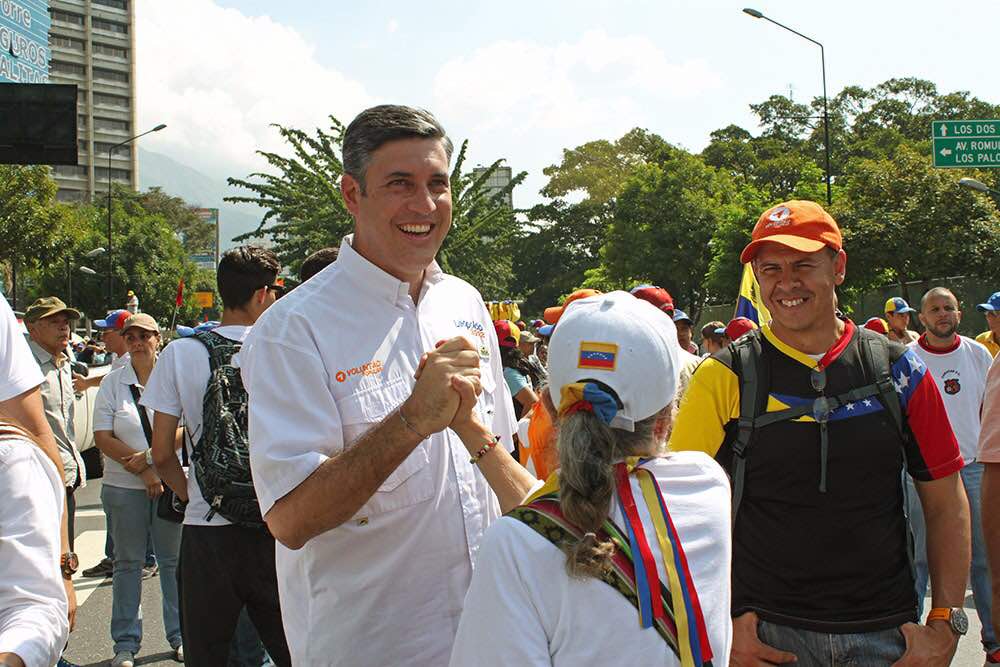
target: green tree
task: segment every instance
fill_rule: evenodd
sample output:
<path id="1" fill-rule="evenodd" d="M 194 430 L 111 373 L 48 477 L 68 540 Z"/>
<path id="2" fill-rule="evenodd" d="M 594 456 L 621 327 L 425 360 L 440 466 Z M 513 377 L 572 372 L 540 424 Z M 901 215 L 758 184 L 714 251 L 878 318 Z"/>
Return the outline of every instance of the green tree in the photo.
<path id="1" fill-rule="evenodd" d="M 32 269 L 59 261 L 70 246 L 75 232 L 72 215 L 68 206 L 55 202 L 56 187 L 47 166 L 22 166 L 0 165 L 0 262 L 7 267 L 6 271 L 14 270 L 26 278 Z M 18 292 L 23 293 L 20 285 Z"/>
<path id="2" fill-rule="evenodd" d="M 583 192 L 593 203 L 604 204 L 618 196 L 639 167 L 648 164 L 655 164 L 668 159 L 672 148 L 662 137 L 641 128 L 634 128 L 616 141 L 599 140 L 588 142 L 572 149 L 564 149 L 562 163 L 542 169 L 549 181 L 542 190 L 542 194 L 551 198 L 563 197 L 573 192 Z"/>
<path id="3" fill-rule="evenodd" d="M 137 195 L 145 211 L 151 214 L 162 216 L 178 235 L 184 249 L 188 255 L 202 253 L 215 244 L 216 227 L 204 221 L 195 213 L 193 208 L 181 198 L 168 194 L 158 187 L 154 187 Z"/>
<path id="4" fill-rule="evenodd" d="M 995 260 L 1000 254 L 1000 216 L 994 203 L 957 185 L 958 175 L 951 170 L 933 169 L 925 153 L 907 145 L 901 145 L 891 157 L 853 161 L 846 177 L 845 197 L 835 204 L 833 212 L 843 229 L 849 259 L 847 281 L 848 295 L 879 286 L 949 276 L 970 275 L 996 283 L 1000 278 L 1000 266 Z"/>
<path id="5" fill-rule="evenodd" d="M 645 165 L 628 183 L 614 206 L 613 217 L 602 252 L 602 272 L 614 287 L 627 287 L 640 281 L 661 285 L 671 292 L 676 304 L 696 319 L 709 293 L 704 280 L 713 254 L 710 243 L 716 229 L 738 202 L 736 190 L 729 176 L 709 166 L 699 157 L 675 148 L 670 158 L 661 165 Z"/>

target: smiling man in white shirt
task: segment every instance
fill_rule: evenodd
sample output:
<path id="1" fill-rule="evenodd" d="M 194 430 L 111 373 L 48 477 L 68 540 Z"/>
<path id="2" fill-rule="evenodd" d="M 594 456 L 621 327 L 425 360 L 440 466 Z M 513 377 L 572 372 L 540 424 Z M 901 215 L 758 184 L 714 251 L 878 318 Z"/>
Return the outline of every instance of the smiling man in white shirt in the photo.
<path id="1" fill-rule="evenodd" d="M 244 345 L 241 367 L 250 398 L 249 437 L 254 482 L 264 517 L 279 543 L 276 556 L 282 611 L 293 664 L 355 665 L 446 665 L 483 532 L 504 510 L 519 504 L 536 481 L 508 455 L 515 422 L 490 318 L 478 292 L 464 281 L 443 273 L 433 260 L 451 225 L 449 167 L 452 145 L 439 123 L 426 111 L 387 105 L 364 110 L 345 130 L 342 196 L 355 221 L 355 233 L 344 240 L 336 263 L 296 289 L 262 316 Z M 480 429 L 448 428 L 460 405 L 455 386 L 468 380 L 478 385 Z"/>

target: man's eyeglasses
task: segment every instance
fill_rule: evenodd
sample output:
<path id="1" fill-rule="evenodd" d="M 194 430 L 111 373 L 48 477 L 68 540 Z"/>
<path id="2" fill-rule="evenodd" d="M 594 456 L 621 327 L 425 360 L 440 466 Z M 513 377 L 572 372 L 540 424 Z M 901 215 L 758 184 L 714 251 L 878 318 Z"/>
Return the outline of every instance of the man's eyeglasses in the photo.
<path id="1" fill-rule="evenodd" d="M 279 298 L 285 294 L 286 288 L 284 285 L 274 284 L 269 284 L 262 287 L 265 289 L 275 292 L 276 298 Z"/>

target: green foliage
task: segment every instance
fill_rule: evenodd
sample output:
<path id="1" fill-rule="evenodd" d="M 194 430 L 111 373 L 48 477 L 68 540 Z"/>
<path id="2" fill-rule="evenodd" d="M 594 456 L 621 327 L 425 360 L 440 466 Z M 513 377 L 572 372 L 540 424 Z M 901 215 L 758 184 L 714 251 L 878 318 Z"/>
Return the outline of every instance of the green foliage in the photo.
<path id="1" fill-rule="evenodd" d="M 264 151 L 257 151 L 275 172 L 254 173 L 243 179 L 229 178 L 228 183 L 253 194 L 227 197 L 225 201 L 256 204 L 265 210 L 259 227 L 252 232 L 236 237 L 235 241 L 252 241 L 256 239 L 269 239 L 282 265 L 297 273 L 302 261 L 311 253 L 328 246 L 339 246 L 341 239 L 353 229 L 353 220 L 344 205 L 339 188 L 343 165 L 338 157 L 345 127 L 334 117 L 330 116 L 330 129 L 317 128 L 312 136 L 299 129 L 273 125 L 292 150 L 290 157 Z"/>

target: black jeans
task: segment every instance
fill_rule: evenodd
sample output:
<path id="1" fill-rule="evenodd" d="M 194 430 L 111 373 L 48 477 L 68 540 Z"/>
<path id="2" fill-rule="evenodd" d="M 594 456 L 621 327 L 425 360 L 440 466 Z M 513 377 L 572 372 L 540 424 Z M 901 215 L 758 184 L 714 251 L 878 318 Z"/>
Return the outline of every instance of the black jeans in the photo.
<path id="1" fill-rule="evenodd" d="M 66 487 L 66 511 L 68 535 L 68 543 L 70 552 L 74 551 L 75 537 L 75 515 L 76 503 L 74 495 L 76 487 Z"/>
<path id="2" fill-rule="evenodd" d="M 272 660 L 280 667 L 291 666 L 291 661 L 282 623 L 275 568 L 275 541 L 266 531 L 234 526 L 199 526 L 183 525 L 178 572 L 182 633 L 186 666 L 191 667 L 218 667 L 227 664 L 231 644 L 239 615 L 244 606 Z"/>

